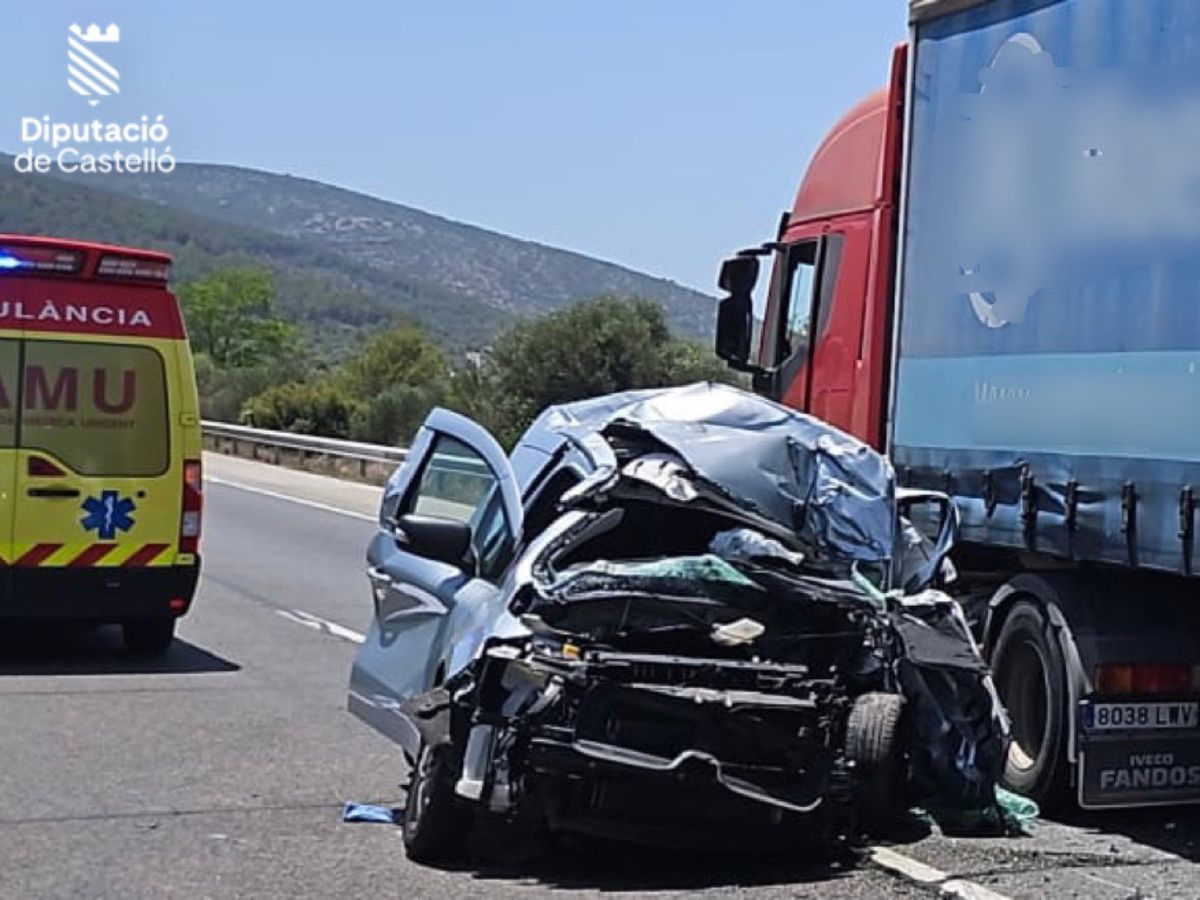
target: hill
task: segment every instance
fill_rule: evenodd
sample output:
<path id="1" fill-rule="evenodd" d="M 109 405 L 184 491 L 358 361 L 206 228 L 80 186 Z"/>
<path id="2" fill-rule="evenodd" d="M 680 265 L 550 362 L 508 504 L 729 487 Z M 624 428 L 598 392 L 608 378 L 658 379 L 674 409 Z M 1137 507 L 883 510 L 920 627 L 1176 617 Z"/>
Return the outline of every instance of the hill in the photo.
<path id="1" fill-rule="evenodd" d="M 358 271 L 340 255 L 291 238 L 120 195 L 96 187 L 15 173 L 0 157 L 0 230 L 85 238 L 164 250 L 174 255 L 178 281 L 198 276 L 215 268 L 236 265 L 265 265 L 275 272 L 281 311 L 308 328 L 318 348 L 331 356 L 341 356 L 363 333 L 402 316 L 417 321 L 442 343 L 457 351 L 483 345 L 513 317 L 435 285 Z"/>
<path id="2" fill-rule="evenodd" d="M 282 308 L 313 328 L 323 342 L 341 342 L 357 331 L 399 315 L 415 320 L 448 346 L 462 350 L 482 346 L 508 321 L 556 309 L 602 293 L 646 297 L 662 303 L 674 330 L 685 336 L 706 340 L 716 311 L 712 298 L 671 282 L 580 254 L 508 236 L 312 180 L 229 166 L 181 163 L 172 174 L 57 177 L 17 175 L 6 157 L 0 157 L 0 229 L 81 236 L 158 247 L 176 254 L 180 278 L 233 262 L 260 262 L 278 272 Z"/>

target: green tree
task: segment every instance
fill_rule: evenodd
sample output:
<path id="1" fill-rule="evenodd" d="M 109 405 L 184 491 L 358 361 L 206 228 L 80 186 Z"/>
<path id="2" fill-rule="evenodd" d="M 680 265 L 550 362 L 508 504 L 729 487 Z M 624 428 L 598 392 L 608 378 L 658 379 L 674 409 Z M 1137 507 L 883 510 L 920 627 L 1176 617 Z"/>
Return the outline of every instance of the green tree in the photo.
<path id="1" fill-rule="evenodd" d="M 447 361 L 444 353 L 413 325 L 401 324 L 386 330 L 369 341 L 360 352 L 346 362 L 338 378 L 350 396 L 365 400 L 376 397 L 394 388 L 405 386 L 413 388 L 435 388 L 443 384 L 447 376 Z"/>
<path id="2" fill-rule="evenodd" d="M 439 392 L 428 387 L 420 387 L 400 384 L 389 388 L 367 400 L 356 409 L 351 421 L 351 437 L 356 440 L 380 444 L 405 446 L 410 442 L 427 414 L 440 400 Z"/>
<path id="3" fill-rule="evenodd" d="M 203 354 L 198 354 L 196 358 L 197 368 L 196 372 L 202 417 L 219 421 L 237 421 L 247 400 L 273 386 L 297 380 L 304 374 L 303 368 L 281 362 L 246 367 L 218 368 Z"/>
<path id="4" fill-rule="evenodd" d="M 633 388 L 682 384 L 702 380 L 736 380 L 735 376 L 704 347 L 671 337 L 661 307 L 650 301 L 603 297 L 514 326 L 501 334 L 487 353 L 451 370 L 444 353 L 413 325 L 398 325 L 378 335 L 337 371 L 309 379 L 293 372 L 284 384 L 264 385 L 240 407 L 243 421 L 262 427 L 338 436 L 385 444 L 407 444 L 431 408 L 441 403 L 474 418 L 509 446 L 546 406 Z M 216 362 L 199 355 L 198 378 L 222 387 Z"/>
<path id="5" fill-rule="evenodd" d="M 255 427 L 334 437 L 349 437 L 355 408 L 354 402 L 328 380 L 314 382 L 294 382 L 273 386 L 246 401 L 241 414 L 242 421 Z"/>
<path id="6" fill-rule="evenodd" d="M 685 384 L 701 381 L 713 381 L 745 386 L 745 379 L 733 371 L 707 347 L 687 340 L 673 339 L 663 349 L 663 370 L 667 384 Z"/>
<path id="7" fill-rule="evenodd" d="M 334 436 L 349 436 L 359 440 L 385 444 L 408 443 L 429 411 L 443 396 L 448 375 L 445 354 L 418 329 L 410 325 L 398 325 L 376 336 L 332 374 L 308 379 L 293 374 L 287 384 L 264 385 L 241 406 L 241 418 L 258 426 Z"/>
<path id="8" fill-rule="evenodd" d="M 602 297 L 513 326 L 501 335 L 476 371 L 456 372 L 450 384 L 449 403 L 487 426 L 500 439 L 510 446 L 538 413 L 547 406 L 634 388 L 675 385 L 700 380 L 733 380 L 732 375 L 709 351 L 671 336 L 661 307 L 653 301 Z"/>
<path id="9" fill-rule="evenodd" d="M 269 270 L 257 268 L 231 268 L 217 270 L 202 278 L 183 283 L 178 291 L 193 351 L 205 354 L 219 369 L 259 365 L 296 354 L 300 345 L 298 328 L 275 315 L 273 280 Z"/>

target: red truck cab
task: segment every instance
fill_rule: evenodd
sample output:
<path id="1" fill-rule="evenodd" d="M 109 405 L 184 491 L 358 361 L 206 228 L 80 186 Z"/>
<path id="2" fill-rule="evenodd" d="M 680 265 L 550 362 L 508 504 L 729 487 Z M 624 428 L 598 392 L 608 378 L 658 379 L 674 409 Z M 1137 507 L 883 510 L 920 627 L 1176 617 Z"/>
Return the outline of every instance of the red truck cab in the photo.
<path id="1" fill-rule="evenodd" d="M 797 193 L 792 209 L 783 216 L 778 241 L 744 253 L 772 255 L 773 266 L 756 361 L 761 391 L 792 408 L 805 410 L 883 450 L 890 350 L 890 320 L 900 183 L 906 46 L 894 49 L 889 85 L 866 97 L 843 116 L 817 149 Z"/>

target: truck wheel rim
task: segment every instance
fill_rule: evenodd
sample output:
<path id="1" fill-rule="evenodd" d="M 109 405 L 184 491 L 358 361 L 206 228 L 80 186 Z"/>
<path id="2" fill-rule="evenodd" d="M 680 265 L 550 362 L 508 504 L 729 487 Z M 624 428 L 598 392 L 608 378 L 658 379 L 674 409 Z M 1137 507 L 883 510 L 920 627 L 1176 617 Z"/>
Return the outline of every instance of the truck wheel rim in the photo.
<path id="1" fill-rule="evenodd" d="M 1041 654 L 1032 641 L 1022 641 L 1009 649 L 1004 662 L 1004 676 L 1001 680 L 1001 698 L 1009 713 L 1013 739 L 1010 749 L 1009 759 L 1012 766 L 1022 772 L 1032 769 L 1041 755 L 1046 736 L 1048 702 L 1046 670 Z"/>

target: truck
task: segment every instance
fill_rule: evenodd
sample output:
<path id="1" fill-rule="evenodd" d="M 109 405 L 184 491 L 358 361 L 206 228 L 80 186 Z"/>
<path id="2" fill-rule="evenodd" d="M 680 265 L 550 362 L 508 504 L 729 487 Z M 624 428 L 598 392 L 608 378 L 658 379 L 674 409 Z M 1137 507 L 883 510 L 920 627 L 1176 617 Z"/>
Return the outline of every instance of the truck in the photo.
<path id="1" fill-rule="evenodd" d="M 1186 0 L 909 0 L 910 38 L 893 51 L 887 85 L 849 110 L 819 145 L 773 238 L 730 257 L 721 265 L 716 350 L 731 366 L 750 372 L 756 391 L 825 420 L 887 453 L 903 486 L 943 491 L 952 498 L 961 526 L 951 589 L 966 611 L 1011 721 L 1012 739 L 1003 781 L 1049 808 L 1075 803 L 1089 809 L 1200 802 L 1200 596 L 1195 549 L 1200 467 L 1200 166 L 1187 135 L 1200 133 L 1200 8 Z"/>

